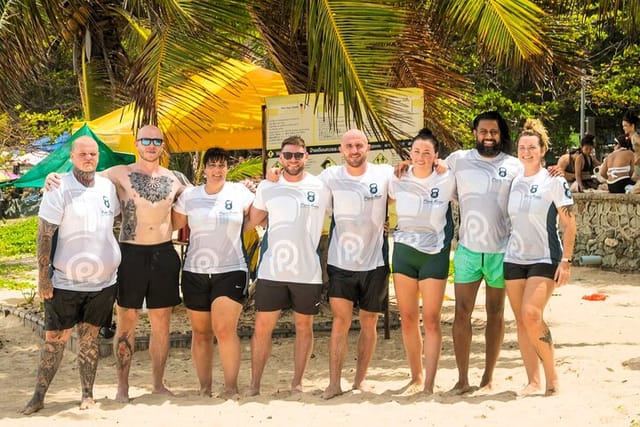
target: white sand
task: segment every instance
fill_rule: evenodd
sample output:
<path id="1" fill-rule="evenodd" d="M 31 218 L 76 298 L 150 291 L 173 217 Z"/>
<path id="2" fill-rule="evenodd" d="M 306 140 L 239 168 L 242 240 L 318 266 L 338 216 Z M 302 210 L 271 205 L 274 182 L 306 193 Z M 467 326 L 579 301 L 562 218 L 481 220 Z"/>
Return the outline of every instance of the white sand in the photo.
<path id="1" fill-rule="evenodd" d="M 188 349 L 171 349 L 166 376 L 167 385 L 178 395 L 170 398 L 150 394 L 150 362 L 147 352 L 135 353 L 130 380 L 132 403 L 125 405 L 114 402 L 116 383 L 114 360 L 110 357 L 100 360 L 94 393 L 98 407 L 85 411 L 78 410 L 80 391 L 75 354 L 67 353 L 46 397 L 44 410 L 28 417 L 16 413 L 31 398 L 39 355 L 39 339 L 13 316 L 0 318 L 0 385 L 0 426 L 115 426 L 165 426 L 182 427 L 192 425 L 225 426 L 246 425 L 323 427 L 408 425 L 431 426 L 513 426 L 518 425 L 565 426 L 639 426 L 640 419 L 640 275 L 623 275 L 592 269 L 574 267 L 572 283 L 556 291 L 547 309 L 547 319 L 555 342 L 558 371 L 560 376 L 560 395 L 553 397 L 539 395 L 521 398 L 514 393 L 524 385 L 526 378 L 517 346 L 513 316 L 508 305 L 506 311 L 507 324 L 505 340 L 494 378 L 494 393 L 448 396 L 443 393 L 454 385 L 457 375 L 451 342 L 452 301 L 446 301 L 443 313 L 443 348 L 434 396 L 398 396 L 397 391 L 409 380 L 400 330 L 392 330 L 390 340 L 380 339 L 368 376 L 375 389 L 373 393 L 350 392 L 325 402 L 319 396 L 328 383 L 328 334 L 316 336 L 315 349 L 306 374 L 305 393 L 291 396 L 288 391 L 292 373 L 293 338 L 275 338 L 272 355 L 265 371 L 262 394 L 256 397 L 231 400 L 197 397 L 197 384 Z M 479 384 L 484 360 L 484 324 L 483 295 L 479 295 L 475 316 L 470 375 L 472 384 Z M 343 388 L 347 388 L 353 378 L 355 363 L 354 349 L 357 333 L 352 333 L 349 353 L 343 373 Z M 240 383 L 242 390 L 248 385 L 250 370 L 249 340 L 244 339 Z M 19 293 L 0 292 L 0 301 L 17 304 L 22 298 Z M 607 301 L 584 301 L 581 296 L 596 292 L 608 294 Z M 215 388 L 221 387 L 221 371 L 216 360 L 214 375 Z M 454 296 L 451 285 L 446 295 Z"/>

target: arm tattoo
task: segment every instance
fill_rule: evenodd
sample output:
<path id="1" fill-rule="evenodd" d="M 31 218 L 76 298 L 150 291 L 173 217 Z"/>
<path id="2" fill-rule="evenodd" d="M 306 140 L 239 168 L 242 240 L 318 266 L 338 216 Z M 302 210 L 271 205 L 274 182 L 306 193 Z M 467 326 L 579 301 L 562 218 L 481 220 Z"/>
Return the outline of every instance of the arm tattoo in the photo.
<path id="1" fill-rule="evenodd" d="M 566 216 L 571 217 L 573 216 L 573 205 L 565 205 L 567 206 L 562 206 L 561 208 L 563 212 Z"/>
<path id="2" fill-rule="evenodd" d="M 45 283 L 49 282 L 49 269 L 51 262 L 52 239 L 55 232 L 58 228 L 58 225 L 52 224 L 41 218 L 39 218 L 39 223 L 37 237 L 37 254 L 39 274 L 39 283 Z"/>
<path id="3" fill-rule="evenodd" d="M 161 201 L 167 198 L 172 191 L 173 181 L 169 176 L 162 176 L 154 177 L 139 173 L 133 172 L 129 174 L 131 186 L 141 197 L 153 203 Z"/>
<path id="4" fill-rule="evenodd" d="M 121 206 L 121 218 L 120 241 L 126 241 L 135 240 L 136 236 L 137 219 L 136 214 L 136 208 L 135 204 L 133 200 L 128 200 Z"/>

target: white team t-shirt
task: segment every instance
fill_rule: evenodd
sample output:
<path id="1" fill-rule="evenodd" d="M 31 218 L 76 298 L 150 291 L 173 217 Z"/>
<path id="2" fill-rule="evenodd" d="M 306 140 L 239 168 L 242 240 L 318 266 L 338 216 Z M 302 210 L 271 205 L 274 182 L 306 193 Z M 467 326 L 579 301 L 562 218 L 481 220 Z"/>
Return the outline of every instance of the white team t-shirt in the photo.
<path id="1" fill-rule="evenodd" d="M 507 209 L 507 205 L 513 179 L 522 174 L 523 168 L 518 159 L 503 152 L 492 158 L 481 156 L 476 149 L 455 151 L 445 159 L 447 164 L 456 177 L 457 195 L 460 211 L 459 243 L 472 251 L 488 253 L 501 253 L 505 251 L 510 231 L 510 223 Z"/>
<path id="2" fill-rule="evenodd" d="M 573 204 L 573 198 L 565 178 L 561 177 L 552 177 L 546 169 L 542 169 L 535 175 L 527 177 L 522 176 L 514 179 L 508 206 L 512 227 L 511 235 L 509 239 L 504 261 L 519 264 L 550 263 L 559 263 L 562 256 L 562 247 L 557 228 L 557 213 L 559 208 Z"/>
<path id="3" fill-rule="evenodd" d="M 396 210 L 399 224 L 393 234 L 395 242 L 407 245 L 423 253 L 432 254 L 438 253 L 446 246 L 450 245 L 453 234 L 453 221 L 450 203 L 455 196 L 455 178 L 449 170 L 442 174 L 433 173 L 425 178 L 416 178 L 412 167 L 399 179 L 394 176 L 390 183 L 389 194 L 392 199 L 396 200 Z"/>
<path id="4" fill-rule="evenodd" d="M 58 188 L 45 192 L 39 210 L 39 217 L 52 224 L 58 225 L 58 237 L 52 262 L 54 269 L 52 280 L 54 288 L 87 292 L 98 291 L 116 283 L 117 269 L 121 260 L 121 253 L 113 232 L 114 217 L 120 213 L 120 206 L 115 187 L 107 178 L 96 175 L 94 185 L 87 188 L 77 181 L 72 172 L 63 177 Z"/>
<path id="5" fill-rule="evenodd" d="M 184 190 L 173 207 L 176 212 L 187 216 L 190 232 L 189 243 L 183 269 L 192 273 L 209 274 L 216 274 L 239 270 L 248 271 L 243 247 L 242 234 L 242 228 L 244 220 L 244 213 L 251 205 L 255 195 L 242 184 L 227 182 L 217 194 L 207 194 L 203 185 L 196 187 L 189 187 Z"/>
<path id="6" fill-rule="evenodd" d="M 281 176 L 277 182 L 262 181 L 257 188 L 254 207 L 268 213 L 268 225 L 262 241 L 261 254 L 257 274 L 258 279 L 295 283 L 305 283 L 322 284 L 322 274 L 319 256 L 317 252 L 323 226 L 330 204 L 330 190 L 316 177 L 306 173 L 304 178 L 299 182 L 289 182 Z"/>
<path id="7" fill-rule="evenodd" d="M 392 166 L 384 164 L 376 164 L 368 163 L 365 173 L 359 176 L 351 176 L 344 165 L 328 167 L 318 176 L 331 190 L 332 200 L 332 220 L 327 264 L 349 271 L 369 271 L 381 266 L 385 265 L 384 242 L 383 232 L 387 214 L 387 205 L 388 187 L 394 171 Z"/>

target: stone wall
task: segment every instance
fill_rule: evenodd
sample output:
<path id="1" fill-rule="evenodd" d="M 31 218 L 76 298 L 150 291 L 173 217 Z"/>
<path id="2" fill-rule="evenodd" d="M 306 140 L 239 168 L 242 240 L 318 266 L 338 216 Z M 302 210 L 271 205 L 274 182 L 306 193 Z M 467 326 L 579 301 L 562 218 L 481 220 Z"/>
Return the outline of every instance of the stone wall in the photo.
<path id="1" fill-rule="evenodd" d="M 574 259 L 578 260 L 580 256 L 593 255 L 602 256 L 602 268 L 623 272 L 638 271 L 640 266 L 640 195 L 597 193 L 585 193 L 581 194 L 574 194 L 577 229 L 576 242 L 574 252 Z"/>

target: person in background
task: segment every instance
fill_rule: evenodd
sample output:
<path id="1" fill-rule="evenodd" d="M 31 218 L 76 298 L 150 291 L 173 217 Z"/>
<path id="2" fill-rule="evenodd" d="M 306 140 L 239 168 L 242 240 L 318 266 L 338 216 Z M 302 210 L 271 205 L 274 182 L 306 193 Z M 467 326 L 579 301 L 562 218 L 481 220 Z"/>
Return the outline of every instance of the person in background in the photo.
<path id="1" fill-rule="evenodd" d="M 575 192 L 582 192 L 587 189 L 597 189 L 599 185 L 598 181 L 592 177 L 594 173 L 594 168 L 602 163 L 594 156 L 595 136 L 587 133 L 582 139 L 580 149 L 563 155 L 558 161 L 558 165 L 563 171 L 566 179 L 571 185 L 571 190 Z"/>
<path id="2" fill-rule="evenodd" d="M 428 394 L 433 394 L 442 341 L 441 324 L 441 309 L 449 270 L 451 243 L 453 235 L 453 224 L 451 201 L 455 195 L 455 178 L 449 170 L 439 174 L 434 171 L 434 162 L 438 158 L 439 142 L 428 129 L 422 129 L 414 139 L 410 150 L 411 166 L 401 178 L 392 179 L 389 190 L 391 204 L 395 202 L 398 224 L 394 232 L 393 269 L 393 280 L 401 321 L 404 346 L 411 373 L 411 378 L 406 393 L 421 389 Z M 424 341 L 422 337 L 420 323 L 420 301 L 422 297 L 422 322 L 424 329 Z M 424 347 L 424 373 L 423 368 L 423 343 Z"/>
<path id="3" fill-rule="evenodd" d="M 634 109 L 627 109 L 623 115 L 621 123 L 622 128 L 624 133 L 630 140 L 631 136 L 637 133 L 640 129 L 640 119 Z"/>
<path id="4" fill-rule="evenodd" d="M 572 194 L 565 179 L 561 177 L 552 177 L 542 164 L 549 142 L 546 130 L 540 121 L 528 119 L 517 141 L 518 157 L 524 167 L 524 175 L 514 179 L 509 199 L 508 210 L 512 227 L 504 259 L 504 271 L 507 294 L 516 319 L 518 341 L 527 376 L 528 383 L 520 393 L 524 395 L 535 393 L 541 389 L 540 362 L 545 374 L 545 395 L 555 395 L 559 391 L 557 373 L 555 367 L 553 343 L 549 328 L 544 319 L 544 310 L 555 288 L 568 284 L 576 231 Z M 558 235 L 557 226 L 558 217 L 562 227 L 562 244 Z"/>
<path id="5" fill-rule="evenodd" d="M 237 332 L 238 322 L 246 296 L 248 280 L 248 267 L 244 255 L 242 235 L 243 223 L 253 202 L 254 194 L 242 184 L 226 181 L 230 159 L 229 152 L 219 148 L 209 148 L 203 156 L 205 183 L 199 186 L 186 188 L 180 196 L 173 209 L 172 220 L 174 230 L 183 228 L 188 223 L 190 231 L 189 244 L 182 273 L 182 293 L 192 327 L 192 358 L 200 385 L 200 395 L 212 396 L 213 336 L 217 342 L 224 379 L 224 389 L 220 396 L 228 398 L 238 393 L 237 381 L 240 367 L 240 342 Z"/>
<path id="6" fill-rule="evenodd" d="M 600 173 L 607 181 L 607 186 L 610 193 L 625 193 L 627 185 L 634 185 L 631 177 L 633 173 L 635 164 L 635 158 L 630 139 L 625 135 L 621 135 L 616 138 L 616 143 L 614 147 L 614 151 L 605 158 L 600 168 Z"/>
<path id="7" fill-rule="evenodd" d="M 80 375 L 82 394 L 80 405 L 81 410 L 92 408 L 95 404 L 93 397 L 93 387 L 99 358 L 98 331 L 112 310 L 116 292 L 116 273 L 121 260 L 121 253 L 112 230 L 115 216 L 120 215 L 120 206 L 114 185 L 107 179 L 95 174 L 99 156 L 98 144 L 90 136 L 82 136 L 73 141 L 70 156 L 73 167 L 72 172 L 63 178 L 56 189 L 45 192 L 40 206 L 37 239 L 38 279 L 38 293 L 44 303 L 45 315 L 45 339 L 41 351 L 34 394 L 21 412 L 27 416 L 43 408 L 45 395 L 61 363 L 66 343 L 71 335 L 73 326 L 77 325 L 78 345 L 78 371 Z"/>

